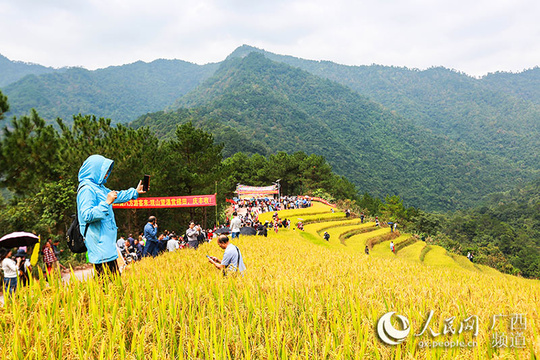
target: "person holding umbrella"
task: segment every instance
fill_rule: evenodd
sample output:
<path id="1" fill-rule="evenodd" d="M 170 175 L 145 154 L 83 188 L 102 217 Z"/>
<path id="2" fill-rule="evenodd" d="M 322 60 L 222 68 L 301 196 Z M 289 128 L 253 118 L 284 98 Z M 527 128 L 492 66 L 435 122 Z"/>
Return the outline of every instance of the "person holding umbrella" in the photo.
<path id="1" fill-rule="evenodd" d="M 33 248 L 31 264 L 35 265 L 37 263 L 39 254 L 39 236 L 32 233 L 24 232 L 13 232 L 0 238 L 0 259 L 4 273 L 4 280 L 5 288 L 11 293 L 17 288 L 17 273 L 21 266 L 28 268 L 30 268 L 27 261 L 23 263 L 23 254 L 26 255 L 24 249 L 33 246 Z M 22 247 L 15 257 L 16 261 L 10 258 L 17 247 Z"/>
<path id="2" fill-rule="evenodd" d="M 0 252 L 0 258 L 2 258 L 1 266 L 4 273 L 4 288 L 10 295 L 16 291 L 17 285 L 17 275 L 19 266 L 21 262 L 20 256 L 15 262 L 11 257 L 15 249 L 11 250 L 2 248 Z"/>

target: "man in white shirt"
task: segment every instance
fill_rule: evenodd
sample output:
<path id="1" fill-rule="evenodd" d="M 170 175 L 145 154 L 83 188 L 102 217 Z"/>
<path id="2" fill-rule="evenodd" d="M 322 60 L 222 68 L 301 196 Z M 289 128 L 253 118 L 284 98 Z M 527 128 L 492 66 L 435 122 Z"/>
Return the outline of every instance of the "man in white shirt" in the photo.
<path id="1" fill-rule="evenodd" d="M 195 225 L 194 221 L 191 221 L 189 227 L 186 231 L 186 235 L 188 242 L 189 249 L 190 248 L 197 249 L 199 244 L 197 238 L 200 233 L 201 229 L 200 227 L 196 226 Z"/>
<path id="2" fill-rule="evenodd" d="M 123 236 L 121 236 L 117 241 L 116 246 L 117 244 L 117 246 L 120 250 L 124 250 L 125 248 L 125 240 Z"/>
<path id="3" fill-rule="evenodd" d="M 233 218 L 231 221 L 230 228 L 231 226 L 231 238 L 239 238 L 241 225 L 241 221 L 237 214 L 237 212 L 233 212 Z"/>
<path id="4" fill-rule="evenodd" d="M 167 250 L 170 252 L 172 252 L 178 249 L 179 247 L 179 242 L 176 235 L 173 235 L 167 242 Z"/>

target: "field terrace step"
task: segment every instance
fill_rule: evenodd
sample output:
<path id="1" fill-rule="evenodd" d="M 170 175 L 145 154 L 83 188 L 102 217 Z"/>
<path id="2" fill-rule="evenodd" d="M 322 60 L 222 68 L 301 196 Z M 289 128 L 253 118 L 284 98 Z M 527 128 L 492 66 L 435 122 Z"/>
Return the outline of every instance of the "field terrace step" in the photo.
<path id="1" fill-rule="evenodd" d="M 306 216 L 291 216 L 289 219 L 292 221 L 292 225 L 296 225 L 300 221 L 305 225 L 316 223 L 325 222 L 338 221 L 342 221 L 347 219 L 344 212 L 336 212 L 334 213 L 330 213 L 318 214 Z"/>
<path id="2" fill-rule="evenodd" d="M 318 235 L 323 239 L 325 230 L 330 236 L 329 243 L 336 245 L 346 245 L 345 241 L 342 239 L 342 235 L 351 231 L 358 231 L 362 230 L 362 232 L 367 232 L 375 230 L 376 228 L 374 224 L 366 223 L 362 224 L 358 224 L 335 226 L 328 227 L 318 231 Z"/>
<path id="3" fill-rule="evenodd" d="M 476 272 L 482 272 L 481 268 L 479 267 L 468 259 L 467 257 L 455 254 L 450 254 L 450 255 L 456 263 L 457 264 L 464 269 Z"/>
<path id="4" fill-rule="evenodd" d="M 308 208 L 293 209 L 283 210 L 278 211 L 278 215 L 280 219 L 296 217 L 316 215 L 317 214 L 332 213 L 332 207 L 321 203 L 314 202 L 312 206 Z M 263 213 L 259 215 L 259 220 L 264 223 L 266 221 L 271 221 L 272 217 L 275 212 L 269 212 Z"/>
<path id="5" fill-rule="evenodd" d="M 430 250 L 426 254 L 423 261 L 425 265 L 432 266 L 451 268 L 455 268 L 460 267 L 454 260 L 452 257 L 447 255 L 447 250 L 440 246 L 434 245 L 430 245 Z"/>
<path id="6" fill-rule="evenodd" d="M 371 227 L 375 226 L 375 223 L 367 223 L 361 224 L 360 219 L 351 219 L 347 220 L 335 221 L 330 221 L 314 223 L 309 224 L 304 226 L 304 230 L 316 236 L 319 236 L 319 233 L 331 228 L 345 226 L 356 225 L 359 227 L 362 225 L 367 227 Z"/>
<path id="7" fill-rule="evenodd" d="M 420 257 L 422 250 L 426 247 L 426 243 L 422 241 L 418 241 L 408 246 L 401 249 L 396 253 L 399 257 L 415 262 L 421 262 Z"/>
<path id="8" fill-rule="evenodd" d="M 372 231 L 368 232 L 359 234 L 352 236 L 346 240 L 344 245 L 346 246 L 348 250 L 353 251 L 364 251 L 366 245 L 369 240 L 378 238 L 387 234 L 390 234 L 390 228 L 376 228 Z"/>
<path id="9" fill-rule="evenodd" d="M 370 250 L 370 254 L 376 257 L 394 258 L 396 255 L 390 251 L 390 241 L 392 240 L 387 240 L 374 245 Z M 394 239 L 393 240 L 395 249 L 397 254 L 398 246 L 405 243 L 410 243 L 410 239 L 414 239 L 411 234 L 403 234 Z"/>

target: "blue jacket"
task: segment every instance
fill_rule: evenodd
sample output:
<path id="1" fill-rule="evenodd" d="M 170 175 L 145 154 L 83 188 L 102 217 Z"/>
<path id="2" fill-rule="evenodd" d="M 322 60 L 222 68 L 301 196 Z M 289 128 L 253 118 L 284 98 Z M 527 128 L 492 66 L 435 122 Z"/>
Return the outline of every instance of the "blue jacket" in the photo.
<path id="1" fill-rule="evenodd" d="M 147 223 L 144 228 L 144 235 L 147 240 L 148 241 L 157 243 L 158 242 L 157 235 L 157 231 L 158 229 L 154 227 L 151 223 Z"/>
<path id="2" fill-rule="evenodd" d="M 114 162 L 100 155 L 91 155 L 84 162 L 79 171 L 78 177 L 79 183 L 77 199 L 77 210 L 81 234 L 84 234 L 87 226 L 88 226 L 85 242 L 88 252 L 89 261 L 94 264 L 108 262 L 117 259 L 118 255 L 116 246 L 117 228 L 113 211 L 112 205 L 107 204 L 106 199 L 110 190 L 103 185 L 107 182 L 105 178 L 112 170 Z M 138 198 L 138 193 L 136 189 L 131 188 L 128 190 L 120 191 L 114 203 L 121 203 Z"/>

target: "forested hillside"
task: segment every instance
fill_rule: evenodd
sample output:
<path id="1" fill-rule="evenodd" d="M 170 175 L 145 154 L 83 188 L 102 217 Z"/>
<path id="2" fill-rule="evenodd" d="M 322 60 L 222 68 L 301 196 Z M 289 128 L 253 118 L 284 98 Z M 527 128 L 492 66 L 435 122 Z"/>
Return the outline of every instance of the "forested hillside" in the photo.
<path id="1" fill-rule="evenodd" d="M 160 138 L 171 139 L 176 124 L 190 121 L 213 134 L 218 142 L 225 142 L 224 156 L 230 156 L 239 151 L 267 155 L 280 151 L 294 152 L 298 150 L 324 155 L 339 174 L 347 175 L 360 189 L 381 197 L 390 194 L 400 194 L 407 204 L 434 210 L 456 209 L 473 205 L 489 192 L 508 190 L 516 185 L 535 178 L 539 174 L 540 162 L 537 151 L 540 146 L 540 70 L 536 68 L 518 74 L 496 73 L 477 79 L 445 68 L 434 68 L 423 71 L 412 69 L 374 65 L 368 66 L 346 66 L 326 61 L 313 61 L 273 54 L 247 46 L 241 46 L 222 63 L 202 66 L 181 61 L 157 60 L 151 63 L 142 62 L 92 71 L 76 68 L 40 75 L 30 75 L 1 88 L 11 101 L 8 117 L 27 113 L 34 107 L 49 124 L 59 117 L 69 124 L 74 113 L 91 114 L 111 118 L 113 123 L 128 122 L 146 113 L 135 122 L 135 126 L 149 126 Z M 19 66 L 34 73 L 53 69 L 0 59 L 0 66 Z M 243 62 L 238 60 L 253 52 L 260 52 L 284 66 L 260 59 Z M 308 72 L 296 71 L 284 63 Z M 187 94 L 174 107 L 175 100 Z"/>
<path id="2" fill-rule="evenodd" d="M 346 87 L 284 64 L 271 61 L 260 54 L 251 54 L 243 58 L 231 58 L 223 63 L 215 75 L 198 88 L 181 99 L 177 104 L 191 109 L 145 115 L 135 122 L 134 126 L 150 125 L 162 134 L 173 131 L 177 122 L 191 120 L 208 128 L 208 123 L 221 124 L 216 130 L 216 138 L 227 139 L 227 127 L 234 129 L 224 146 L 238 146 L 238 133 L 250 144 L 264 144 L 260 149 L 262 153 L 280 151 L 293 152 L 298 150 L 323 155 L 338 174 L 344 175 L 357 185 L 360 191 L 383 197 L 388 194 L 400 194 L 407 204 L 431 210 L 446 210 L 469 206 L 490 192 L 508 189 L 520 178 L 532 178 L 533 170 L 525 169 L 503 157 L 484 153 L 415 125 L 411 120 L 396 115 Z"/>
<path id="3" fill-rule="evenodd" d="M 21 115 L 27 112 L 34 107 L 44 119 L 51 121 L 59 117 L 70 123 L 73 114 L 95 114 L 112 119 L 114 124 L 130 121 L 147 112 L 161 110 L 169 106 L 174 100 L 192 90 L 215 71 L 217 64 L 199 65 L 177 60 L 157 60 L 150 63 L 138 62 L 128 65 L 112 67 L 91 71 L 80 68 L 70 68 L 63 72 L 38 76 L 30 75 L 1 89 L 8 96 L 11 107 L 11 115 Z"/>
<path id="4" fill-rule="evenodd" d="M 540 67 L 536 67 L 519 73 L 513 73 L 501 72 L 491 73 L 483 77 L 481 82 L 487 85 L 494 90 L 501 91 L 532 102 L 540 106 Z"/>
<path id="5" fill-rule="evenodd" d="M 0 87 L 3 87 L 9 84 L 19 80 L 27 75 L 33 74 L 37 75 L 49 73 L 57 71 L 62 71 L 66 69 L 55 69 L 50 67 L 46 67 L 41 65 L 28 63 L 17 61 L 12 61 L 0 54 Z"/>
<path id="6" fill-rule="evenodd" d="M 498 193 L 490 195 L 484 205 L 473 209 L 454 213 L 448 216 L 441 227 L 442 239 L 450 249 L 460 249 L 464 251 L 473 251 L 478 261 L 496 268 L 502 271 L 508 271 L 506 263 L 516 268 L 526 277 L 540 278 L 540 179 L 504 193 Z"/>
<path id="7" fill-rule="evenodd" d="M 501 155 L 526 168 L 540 170 L 540 158 L 536 155 L 540 145 L 540 70 L 536 68 L 519 74 L 500 73 L 487 75 L 484 79 L 476 79 L 465 74 L 443 68 L 433 68 L 423 71 L 413 69 L 377 65 L 363 66 L 346 66 L 327 61 L 315 61 L 274 54 L 248 46 L 242 46 L 232 53 L 230 57 L 242 57 L 252 52 L 262 53 L 270 59 L 303 69 L 315 75 L 335 81 L 352 89 L 421 126 L 456 142 L 487 154 Z"/>

